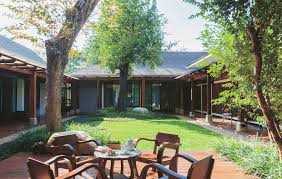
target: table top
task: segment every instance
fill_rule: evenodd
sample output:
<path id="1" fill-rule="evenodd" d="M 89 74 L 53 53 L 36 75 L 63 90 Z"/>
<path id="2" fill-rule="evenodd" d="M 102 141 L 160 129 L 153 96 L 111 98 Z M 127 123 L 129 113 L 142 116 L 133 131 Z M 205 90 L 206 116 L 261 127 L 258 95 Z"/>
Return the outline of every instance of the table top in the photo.
<path id="1" fill-rule="evenodd" d="M 120 150 L 113 150 L 115 151 L 115 155 L 110 155 L 106 153 L 97 151 L 94 152 L 94 156 L 97 158 L 99 158 L 111 160 L 118 160 L 129 159 L 140 155 L 141 153 L 138 149 L 134 148 L 133 150 L 129 151 L 128 151 L 125 153 Z"/>

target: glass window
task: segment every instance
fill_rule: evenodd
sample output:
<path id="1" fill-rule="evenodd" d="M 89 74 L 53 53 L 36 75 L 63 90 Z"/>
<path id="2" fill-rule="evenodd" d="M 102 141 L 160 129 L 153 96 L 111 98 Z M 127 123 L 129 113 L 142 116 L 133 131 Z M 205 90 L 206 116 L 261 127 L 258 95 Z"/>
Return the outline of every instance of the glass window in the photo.
<path id="1" fill-rule="evenodd" d="M 131 98 L 133 108 L 134 107 L 140 106 L 140 85 L 136 83 L 133 83 L 132 86 L 132 93 Z"/>
<path id="2" fill-rule="evenodd" d="M 152 109 L 155 110 L 159 110 L 160 108 L 160 88 L 161 84 L 152 84 Z"/>

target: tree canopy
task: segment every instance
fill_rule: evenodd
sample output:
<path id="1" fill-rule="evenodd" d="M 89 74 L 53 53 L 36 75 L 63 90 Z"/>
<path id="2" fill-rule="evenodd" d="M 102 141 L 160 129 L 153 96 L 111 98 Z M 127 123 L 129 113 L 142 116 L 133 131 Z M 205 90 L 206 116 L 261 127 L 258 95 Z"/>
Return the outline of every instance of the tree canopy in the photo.
<path id="1" fill-rule="evenodd" d="M 121 80 L 120 83 L 120 89 L 119 100 L 126 100 L 121 98 L 126 96 L 127 91 L 126 87 L 127 83 L 128 74 L 130 74 L 134 65 L 139 64 L 143 64 L 153 68 L 162 62 L 161 53 L 162 48 L 164 45 L 164 33 L 162 29 L 163 25 L 165 22 L 164 18 L 158 12 L 156 4 L 156 0 L 104 0 L 101 4 L 101 14 L 97 23 L 93 27 L 93 34 L 86 48 L 86 57 L 91 58 L 90 61 L 94 59 L 99 61 L 102 67 L 106 67 L 113 73 L 119 71 Z M 123 102 L 123 110 L 126 104 L 126 102 Z M 122 83 L 126 81 L 126 85 Z"/>
<path id="2" fill-rule="evenodd" d="M 131 68 L 135 64 L 146 64 L 153 68 L 162 62 L 160 53 L 164 43 L 164 34 L 162 30 L 162 26 L 165 22 L 163 17 L 158 14 L 155 0 L 112 0 L 103 0 L 101 6 L 101 15 L 97 24 L 94 25 L 93 29 L 93 36 L 88 45 L 88 54 L 93 55 L 94 52 L 96 56 L 90 56 L 91 60 L 98 59 L 102 66 L 107 67 L 114 73 L 116 69 L 120 69 L 122 65 L 129 63 Z"/>
<path id="3" fill-rule="evenodd" d="M 270 137 L 277 145 L 280 152 L 280 157 L 282 161 L 282 142 L 281 131 L 279 127 L 281 120 L 281 110 L 282 66 L 282 33 L 281 29 L 282 23 L 281 19 L 282 15 L 282 1 L 278 0 L 239 0 L 235 1 L 223 0 L 205 0 L 201 1 L 191 0 L 185 0 L 197 6 L 200 10 L 196 16 L 200 16 L 210 23 L 210 26 L 204 31 L 203 36 L 204 41 L 207 48 L 210 52 L 219 62 L 211 68 L 210 72 L 215 75 L 227 70 L 229 76 L 233 83 L 229 88 L 231 93 L 222 94 L 227 98 L 232 97 L 234 103 L 243 106 L 257 106 L 261 109 L 265 123 L 269 131 Z"/>

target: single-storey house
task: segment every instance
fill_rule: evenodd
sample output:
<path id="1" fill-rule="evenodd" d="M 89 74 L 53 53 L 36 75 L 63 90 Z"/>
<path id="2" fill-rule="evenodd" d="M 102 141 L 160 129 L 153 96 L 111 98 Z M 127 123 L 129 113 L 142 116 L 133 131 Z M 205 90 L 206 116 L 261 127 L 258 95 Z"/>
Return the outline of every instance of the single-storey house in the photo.
<path id="1" fill-rule="evenodd" d="M 210 64 L 215 63 L 215 60 L 206 52 L 162 52 L 163 63 L 154 69 L 151 69 L 143 65 L 138 65 L 134 66 L 133 71 L 129 79 L 128 90 L 128 107 L 145 107 L 151 110 L 157 110 L 166 112 L 193 115 L 194 111 L 209 115 L 221 115 L 223 107 L 211 105 L 211 100 L 217 97 L 219 93 L 222 89 L 221 84 L 229 80 L 225 77 L 218 79 L 213 79 L 208 75 L 206 70 Z M 40 57 L 30 49 L 19 44 L 3 36 L 0 36 L 0 120 L 11 119 L 30 119 L 34 121 L 38 118 L 44 116 L 45 78 L 46 61 Z M 67 115 L 78 113 L 85 114 L 94 112 L 98 109 L 106 107 L 115 106 L 117 103 L 119 87 L 119 76 L 117 72 L 113 74 L 106 68 L 101 68 L 98 64 L 94 64 L 78 70 L 69 75 L 65 75 L 65 81 L 62 93 L 62 114 Z M 205 66 L 201 65 L 204 61 Z"/>
<path id="2" fill-rule="evenodd" d="M 205 52 L 162 52 L 163 63 L 155 69 L 151 69 L 143 65 L 137 65 L 133 67 L 132 73 L 129 79 L 128 90 L 128 107 L 136 107 L 140 106 L 145 107 L 151 110 L 159 110 L 167 112 L 174 112 L 178 102 L 177 97 L 180 88 L 179 80 L 174 79 L 187 71 L 186 66 L 191 64 L 208 54 Z M 79 93 L 79 108 L 81 113 L 89 113 L 94 112 L 99 108 L 114 106 L 117 104 L 119 85 L 119 75 L 110 73 L 110 71 L 106 68 L 101 68 L 98 63 L 88 67 L 80 69 L 70 74 L 78 79 Z M 189 101 L 185 101 L 186 109 L 189 110 Z M 183 94 L 188 99 L 189 92 Z"/>

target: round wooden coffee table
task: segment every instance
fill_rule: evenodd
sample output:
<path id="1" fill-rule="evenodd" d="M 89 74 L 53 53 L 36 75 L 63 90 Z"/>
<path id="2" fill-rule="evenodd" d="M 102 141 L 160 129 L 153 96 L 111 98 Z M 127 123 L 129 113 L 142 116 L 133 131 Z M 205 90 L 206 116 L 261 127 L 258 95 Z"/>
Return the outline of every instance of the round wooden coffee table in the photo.
<path id="1" fill-rule="evenodd" d="M 113 177 L 114 167 L 115 161 L 120 161 L 121 163 L 121 167 L 120 174 L 124 175 L 124 165 L 123 161 L 126 160 L 128 161 L 131 173 L 129 178 L 133 178 L 138 176 L 137 168 L 136 163 L 136 157 L 140 155 L 142 153 L 137 149 L 133 149 L 135 150 L 130 151 L 126 154 L 121 154 L 121 152 L 120 150 L 114 151 L 117 153 L 114 155 L 109 155 L 105 153 L 99 152 L 97 151 L 94 153 L 96 158 L 98 158 L 100 161 L 100 167 L 105 170 L 105 166 L 107 161 L 111 161 L 110 174 L 110 176 L 108 176 L 112 179 Z"/>

